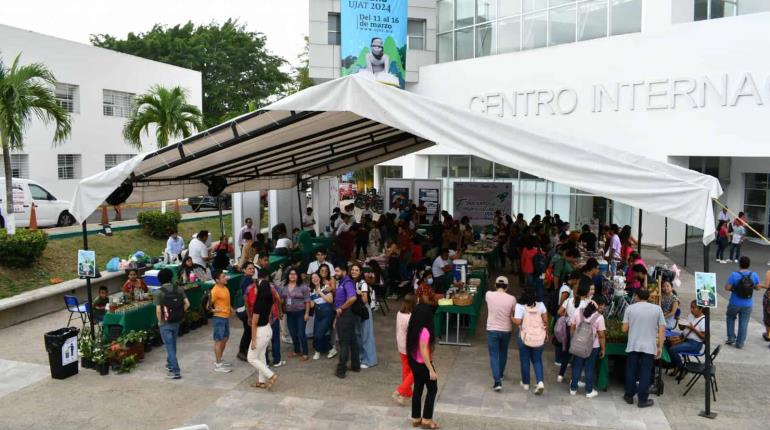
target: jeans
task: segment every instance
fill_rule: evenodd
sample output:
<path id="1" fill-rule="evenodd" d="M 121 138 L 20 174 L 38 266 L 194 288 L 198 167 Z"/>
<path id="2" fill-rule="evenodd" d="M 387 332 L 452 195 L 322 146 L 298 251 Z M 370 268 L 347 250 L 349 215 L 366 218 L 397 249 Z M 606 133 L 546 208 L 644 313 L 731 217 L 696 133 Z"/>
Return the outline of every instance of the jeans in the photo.
<path id="1" fill-rule="evenodd" d="M 396 391 L 403 397 L 407 398 L 412 397 L 413 393 L 412 386 L 414 382 L 414 379 L 407 355 L 405 354 L 399 354 L 401 359 L 402 371 L 402 380 L 401 384 Z"/>
<path id="2" fill-rule="evenodd" d="M 247 354 L 250 346 L 251 338 L 251 327 L 248 320 L 248 315 L 246 311 L 237 313 L 238 318 L 240 319 L 243 325 L 243 333 L 239 345 L 239 353 Z"/>
<path id="3" fill-rule="evenodd" d="M 649 395 L 649 388 L 651 384 L 654 358 L 654 354 L 648 354 L 640 352 L 629 352 L 627 356 L 627 360 L 625 380 L 625 396 L 630 397 L 637 395 L 639 404 L 647 402 Z"/>
<path id="4" fill-rule="evenodd" d="M 349 358 L 352 370 L 360 370 L 359 347 L 355 333 L 355 319 L 359 318 L 348 308 L 341 313 L 337 320 L 336 325 L 337 335 L 340 347 L 339 355 L 339 359 L 336 371 L 338 375 L 344 375 L 347 370 L 347 363 Z"/>
<path id="5" fill-rule="evenodd" d="M 511 333 L 506 331 L 487 331 L 487 337 L 490 360 L 490 364 L 494 383 L 496 384 L 500 383 L 504 375 L 505 369 L 507 362 L 508 349 L 511 336 Z"/>
<path id="6" fill-rule="evenodd" d="M 430 420 L 432 419 L 435 400 L 437 393 L 437 380 L 430 380 L 428 367 L 425 364 L 416 362 L 410 355 L 408 358 L 411 370 L 414 376 L 414 387 L 412 399 L 412 418 L 417 419 L 422 418 Z M 424 388 L 427 388 L 424 404 L 422 402 L 422 396 Z"/>
<path id="7" fill-rule="evenodd" d="M 301 353 L 304 357 L 308 355 L 308 350 L 307 339 L 305 329 L 306 322 L 304 320 L 305 310 L 299 311 L 290 311 L 286 313 L 287 317 L 287 323 L 293 345 L 294 353 L 297 354 Z"/>
<path id="8" fill-rule="evenodd" d="M 698 353 L 702 350 L 703 342 L 696 341 L 691 339 L 688 339 L 676 345 L 670 346 L 668 348 L 670 358 L 673 365 L 678 368 L 683 366 L 683 361 L 679 354 L 682 353 Z"/>
<path id="9" fill-rule="evenodd" d="M 730 252 L 729 257 L 730 255 L 730 260 L 738 260 L 741 256 L 741 244 L 739 243 L 732 243 L 731 245 Z"/>
<path id="10" fill-rule="evenodd" d="M 593 349 L 589 357 L 583 358 L 573 355 L 572 368 L 572 376 L 570 388 L 573 391 L 577 391 L 578 387 L 578 383 L 581 372 L 584 372 L 585 388 L 586 393 L 590 393 L 593 391 L 594 379 L 594 375 L 596 367 L 596 363 L 599 353 L 599 347 Z"/>
<path id="11" fill-rule="evenodd" d="M 534 365 L 535 376 L 538 383 L 544 380 L 543 374 L 542 353 L 544 348 L 543 346 L 535 348 L 525 345 L 521 339 L 517 334 L 516 339 L 519 350 L 521 369 L 521 373 L 522 383 L 526 385 L 530 385 L 530 362 Z"/>
<path id="12" fill-rule="evenodd" d="M 280 328 L 280 320 L 276 320 L 271 323 L 272 334 L 270 347 L 273 357 L 272 364 L 280 363 L 281 359 L 281 354 L 280 347 L 281 349 Z M 268 355 L 266 350 L 265 353 L 266 360 L 268 360 Z"/>
<path id="13" fill-rule="evenodd" d="M 333 305 L 327 303 L 315 306 L 315 311 L 313 331 L 313 347 L 316 352 L 327 354 L 331 348 L 329 330 L 332 324 L 335 311 L 334 310 Z"/>
<path id="14" fill-rule="evenodd" d="M 370 367 L 377 365 L 378 361 L 375 341 L 373 329 L 373 316 L 370 308 L 367 304 L 367 309 L 369 316 L 369 318 L 365 320 L 358 319 L 361 323 L 356 325 L 358 339 L 360 347 L 360 362 Z"/>
<path id="15" fill-rule="evenodd" d="M 534 285 L 535 293 L 537 300 L 538 301 L 543 302 L 544 300 L 544 280 L 539 277 L 535 277 L 534 280 Z"/>
<path id="16" fill-rule="evenodd" d="M 722 237 L 718 237 L 716 242 L 717 242 L 716 260 L 724 260 L 724 253 L 725 249 L 727 246 L 727 239 Z M 732 250 L 731 248 L 731 252 L 732 254 Z"/>
<path id="17" fill-rule="evenodd" d="M 751 306 L 736 306 L 729 303 L 726 312 L 726 316 L 727 338 L 728 342 L 734 342 L 736 347 L 740 348 L 744 345 L 747 335 L 748 326 L 752 308 Z M 739 322 L 737 340 L 735 333 L 735 322 L 737 316 Z"/>
<path id="18" fill-rule="evenodd" d="M 266 363 L 265 357 L 268 344 L 272 341 L 272 330 L 271 325 L 267 324 L 257 328 L 256 348 L 254 349 L 249 348 L 247 356 L 248 362 L 258 370 L 258 383 L 264 383 L 273 376 L 273 372 L 269 368 Z"/>
<path id="19" fill-rule="evenodd" d="M 159 326 L 160 334 L 166 349 L 167 355 L 167 364 L 173 374 L 180 375 L 180 369 L 176 355 L 177 345 L 177 340 L 180 323 L 166 323 Z"/>

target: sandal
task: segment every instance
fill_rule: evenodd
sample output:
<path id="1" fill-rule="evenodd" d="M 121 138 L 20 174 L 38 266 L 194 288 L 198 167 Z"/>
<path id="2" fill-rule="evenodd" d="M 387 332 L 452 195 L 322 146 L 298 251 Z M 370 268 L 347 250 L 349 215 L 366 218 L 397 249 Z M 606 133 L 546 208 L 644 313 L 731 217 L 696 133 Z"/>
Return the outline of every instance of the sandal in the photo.
<path id="1" fill-rule="evenodd" d="M 421 427 L 422 423 L 422 419 L 420 418 L 418 419 L 412 419 L 412 426 L 416 428 L 419 427 Z"/>
<path id="2" fill-rule="evenodd" d="M 263 383 L 255 382 L 254 384 L 250 384 L 250 385 L 252 388 L 265 389 L 267 388 L 267 384 Z"/>
<path id="3" fill-rule="evenodd" d="M 278 374 L 274 374 L 268 381 L 265 388 L 268 390 L 270 390 L 276 382 L 278 378 Z"/>
<path id="4" fill-rule="evenodd" d="M 428 421 L 430 422 L 423 422 L 421 426 L 423 430 L 424 429 L 438 429 L 440 428 L 439 424 L 433 421 Z"/>

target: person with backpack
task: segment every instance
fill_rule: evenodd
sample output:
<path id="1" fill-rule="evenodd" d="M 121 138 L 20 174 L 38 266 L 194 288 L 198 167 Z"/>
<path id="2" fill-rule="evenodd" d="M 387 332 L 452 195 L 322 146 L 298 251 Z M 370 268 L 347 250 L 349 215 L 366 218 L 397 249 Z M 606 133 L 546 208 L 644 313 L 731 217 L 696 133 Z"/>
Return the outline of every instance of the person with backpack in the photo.
<path id="1" fill-rule="evenodd" d="M 660 358 L 665 337 L 665 320 L 663 312 L 660 306 L 647 302 L 650 294 L 649 290 L 643 288 L 635 291 L 634 302 L 626 310 L 623 317 L 622 331 L 628 334 L 624 400 L 629 404 L 634 404 L 634 395 L 638 396 L 638 408 L 645 408 L 653 405 L 654 401 L 649 398 L 649 388 L 652 381 L 654 360 Z"/>
<path id="2" fill-rule="evenodd" d="M 158 278 L 162 285 L 154 295 L 154 302 L 156 309 L 156 317 L 158 322 L 160 334 L 166 349 L 167 355 L 167 362 L 166 366 L 168 379 L 181 379 L 181 372 L 176 355 L 176 346 L 179 329 L 180 324 L 184 318 L 184 314 L 190 306 L 189 301 L 186 296 L 183 289 L 176 285 L 172 285 L 173 272 L 169 269 L 165 268 L 159 271 Z"/>
<path id="3" fill-rule="evenodd" d="M 498 392 L 502 391 L 502 381 L 507 363 L 508 349 L 512 328 L 513 316 L 516 303 L 515 297 L 507 293 L 509 282 L 505 276 L 498 276 L 495 285 L 497 290 L 486 292 L 485 297 L 488 311 L 487 324 L 487 338 L 493 381 L 493 390 Z"/>
<path id="4" fill-rule="evenodd" d="M 572 298 L 564 301 L 558 312 L 559 316 L 565 318 L 567 333 L 566 344 L 563 344 L 559 373 L 557 377 L 557 382 L 562 382 L 568 366 L 572 357 L 570 353 L 571 345 L 572 322 L 576 314 L 581 312 L 587 307 L 590 302 L 590 298 L 594 296 L 594 287 L 592 281 L 584 277 L 580 277 L 577 288 Z"/>
<path id="5" fill-rule="evenodd" d="M 540 396 L 544 390 L 544 379 L 542 357 L 544 346 L 548 338 L 547 328 L 548 316 L 545 305 L 536 299 L 534 292 L 531 288 L 525 288 L 516 306 L 513 323 L 519 327 L 519 334 L 516 339 L 519 350 L 521 371 L 521 380 L 520 384 L 526 392 L 530 387 L 530 362 L 534 367 L 535 375 L 537 382 L 535 394 Z"/>
<path id="6" fill-rule="evenodd" d="M 745 342 L 747 335 L 748 325 L 752 310 L 752 297 L 754 290 L 760 289 L 760 279 L 758 274 L 750 270 L 750 259 L 746 255 L 739 258 L 739 271 L 733 272 L 727 280 L 725 287 L 731 294 L 726 312 L 727 345 L 735 345 L 736 348 L 741 349 Z M 737 317 L 739 324 L 737 338 L 735 332 L 735 323 Z"/>
<path id="7" fill-rule="evenodd" d="M 582 312 L 575 312 L 572 318 L 570 331 L 571 335 L 570 353 L 573 357 L 572 368 L 572 375 L 570 387 L 570 395 L 576 395 L 579 385 L 579 378 L 582 372 L 584 375 L 586 398 L 596 397 L 599 393 L 593 388 L 594 382 L 594 374 L 597 358 L 603 358 L 605 353 L 606 331 L 605 321 L 602 313 L 605 303 L 604 297 L 597 294 Z"/>
<path id="8" fill-rule="evenodd" d="M 555 365 L 561 368 L 562 362 L 569 359 L 568 348 L 568 330 L 569 324 L 566 315 L 560 316 L 559 311 L 564 303 L 572 299 L 582 275 L 579 271 L 574 271 L 567 276 L 564 283 L 557 292 L 556 290 L 549 294 L 549 299 L 546 304 L 549 314 L 553 317 L 555 321 L 553 329 L 554 335 L 555 359 Z"/>

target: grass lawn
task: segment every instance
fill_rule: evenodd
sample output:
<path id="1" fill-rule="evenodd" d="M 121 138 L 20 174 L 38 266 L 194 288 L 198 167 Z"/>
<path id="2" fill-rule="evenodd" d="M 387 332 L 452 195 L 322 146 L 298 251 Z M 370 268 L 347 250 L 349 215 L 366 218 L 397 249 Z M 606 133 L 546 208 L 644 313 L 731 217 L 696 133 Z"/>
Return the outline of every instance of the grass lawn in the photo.
<path id="1" fill-rule="evenodd" d="M 82 236 L 57 240 L 49 240 L 43 255 L 32 267 L 23 269 L 0 267 L 0 299 L 52 284 L 49 279 L 57 277 L 66 280 L 76 278 L 76 268 L 77 250 L 82 248 Z M 145 234 L 141 229 L 130 230 L 117 231 L 110 237 L 98 235 L 89 235 L 89 248 L 96 251 L 98 269 L 103 272 L 108 260 L 113 257 L 125 258 L 139 249 L 149 255 L 157 256 L 162 255 L 167 239 L 154 239 Z M 218 239 L 220 230 L 218 217 L 179 223 L 179 233 L 188 244 L 192 233 L 205 229 L 212 232 L 212 242 Z M 232 216 L 226 215 L 224 219 L 226 233 L 232 231 Z"/>

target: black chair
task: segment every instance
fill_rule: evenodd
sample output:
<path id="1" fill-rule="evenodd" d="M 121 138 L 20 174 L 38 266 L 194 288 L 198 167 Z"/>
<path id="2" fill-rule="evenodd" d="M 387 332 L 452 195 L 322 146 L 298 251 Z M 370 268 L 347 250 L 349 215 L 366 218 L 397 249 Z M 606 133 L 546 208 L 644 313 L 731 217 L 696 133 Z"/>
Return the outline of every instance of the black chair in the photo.
<path id="1" fill-rule="evenodd" d="M 693 375 L 687 384 L 687 389 L 683 394 L 685 397 L 701 377 L 705 375 L 706 371 L 705 367 L 705 363 L 697 362 L 687 362 L 684 367 L 684 371 Z M 716 366 L 713 364 L 721 349 L 722 345 L 718 345 L 711 353 L 711 362 L 712 364 L 710 373 L 711 383 L 711 393 L 714 401 L 716 401 L 716 392 L 718 392 L 718 387 L 716 379 Z"/>
<path id="2" fill-rule="evenodd" d="M 386 289 L 384 285 L 375 285 L 373 288 L 375 295 L 375 302 L 384 316 L 390 311 L 387 301 L 386 293 Z"/>

